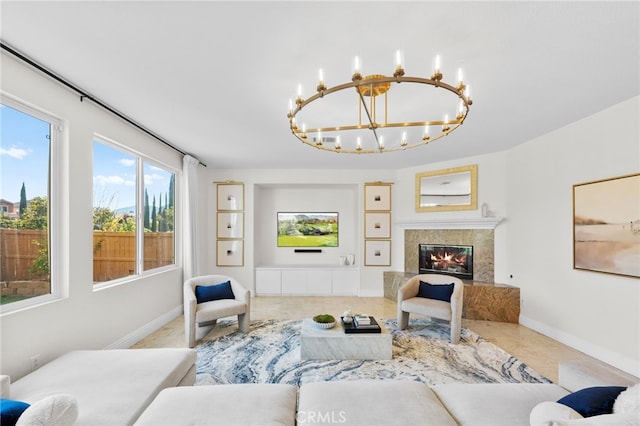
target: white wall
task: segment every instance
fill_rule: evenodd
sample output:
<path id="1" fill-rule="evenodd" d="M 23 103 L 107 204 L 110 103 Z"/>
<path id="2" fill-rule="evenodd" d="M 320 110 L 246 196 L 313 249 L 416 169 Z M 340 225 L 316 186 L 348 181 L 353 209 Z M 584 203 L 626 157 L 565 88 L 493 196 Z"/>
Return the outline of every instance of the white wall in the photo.
<path id="1" fill-rule="evenodd" d="M 243 267 L 216 267 L 215 228 L 210 226 L 208 251 L 202 255 L 208 260 L 205 269 L 206 273 L 225 273 L 235 276 L 254 290 L 254 268 L 268 264 L 315 264 L 338 265 L 338 256 L 354 253 L 357 265 L 360 269 L 360 284 L 359 295 L 364 296 L 382 296 L 382 271 L 394 269 L 390 267 L 363 267 L 363 247 L 364 183 L 378 181 L 393 182 L 397 173 L 392 170 L 209 170 L 209 212 L 216 212 L 214 182 L 232 180 L 245 183 L 245 254 Z M 334 249 L 325 249 L 319 254 L 293 254 L 291 249 L 276 248 L 275 235 L 275 215 L 277 211 L 299 210 L 336 211 L 340 212 L 340 246 Z"/>
<path id="2" fill-rule="evenodd" d="M 68 297 L 43 305 L 1 315 L 1 343 L 0 353 L 2 373 L 10 375 L 14 381 L 29 371 L 31 356 L 39 355 L 42 364 L 72 349 L 99 349 L 107 347 L 125 347 L 145 330 L 168 316 L 179 314 L 182 304 L 182 269 L 176 268 L 151 276 L 135 279 L 122 285 L 97 291 L 93 291 L 92 258 L 92 143 L 94 132 L 119 141 L 142 153 L 153 153 L 154 158 L 171 167 L 181 170 L 181 156 L 88 101 L 81 102 L 78 96 L 3 53 L 1 64 L 1 87 L 4 94 L 20 99 L 64 121 L 63 158 L 61 181 L 63 187 L 61 205 L 62 222 L 59 230 L 62 237 L 62 285 Z"/>
<path id="3" fill-rule="evenodd" d="M 514 274 L 514 280 L 521 288 L 522 300 L 521 323 L 640 377 L 640 279 L 573 269 L 572 185 L 640 172 L 639 98 L 635 97 L 618 105 L 512 149 L 507 155 L 509 231 L 507 243 L 509 273 Z"/>

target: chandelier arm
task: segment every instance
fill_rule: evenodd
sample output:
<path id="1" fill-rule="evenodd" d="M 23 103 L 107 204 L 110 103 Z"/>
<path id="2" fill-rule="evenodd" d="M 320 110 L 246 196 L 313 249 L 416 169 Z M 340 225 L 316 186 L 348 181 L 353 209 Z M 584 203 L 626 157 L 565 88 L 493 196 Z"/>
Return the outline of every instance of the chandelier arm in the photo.
<path id="1" fill-rule="evenodd" d="M 359 91 L 358 94 L 363 107 L 366 113 L 368 120 L 370 124 L 369 129 L 372 130 L 375 140 L 379 150 L 381 151 L 382 150 L 380 144 L 379 138 L 377 133 L 376 128 L 377 127 L 371 117 L 370 113 L 363 96 Z"/>

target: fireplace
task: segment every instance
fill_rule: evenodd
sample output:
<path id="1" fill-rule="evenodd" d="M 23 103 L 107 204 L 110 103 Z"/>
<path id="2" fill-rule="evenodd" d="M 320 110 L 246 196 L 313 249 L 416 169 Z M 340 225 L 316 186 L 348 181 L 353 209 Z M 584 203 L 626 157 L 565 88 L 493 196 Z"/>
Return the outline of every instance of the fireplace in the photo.
<path id="1" fill-rule="evenodd" d="M 473 246 L 449 245 L 419 244 L 419 251 L 418 255 L 419 265 L 419 273 L 435 273 L 449 275 L 462 279 L 473 280 Z"/>

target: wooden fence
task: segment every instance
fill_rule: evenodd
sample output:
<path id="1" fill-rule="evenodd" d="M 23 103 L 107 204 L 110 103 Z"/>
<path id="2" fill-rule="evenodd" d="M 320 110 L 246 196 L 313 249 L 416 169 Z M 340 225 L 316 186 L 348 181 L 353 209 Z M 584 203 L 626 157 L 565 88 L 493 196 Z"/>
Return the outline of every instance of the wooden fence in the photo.
<path id="1" fill-rule="evenodd" d="M 102 282 L 134 274 L 136 253 L 135 233 L 129 232 L 108 232 L 94 231 L 93 238 L 93 282 Z M 0 229 L 0 281 L 25 281 L 46 278 L 27 271 L 38 256 L 39 242 L 46 246 L 47 233 L 43 230 L 26 230 Z M 168 232 L 144 233 L 144 270 L 174 264 L 174 234 Z"/>

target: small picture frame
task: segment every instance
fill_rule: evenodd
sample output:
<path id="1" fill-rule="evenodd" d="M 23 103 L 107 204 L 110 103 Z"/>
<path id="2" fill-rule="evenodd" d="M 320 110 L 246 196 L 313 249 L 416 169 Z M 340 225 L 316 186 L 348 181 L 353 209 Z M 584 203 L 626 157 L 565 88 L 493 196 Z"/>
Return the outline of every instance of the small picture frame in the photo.
<path id="1" fill-rule="evenodd" d="M 217 238 L 227 239 L 241 239 L 244 235 L 244 213 L 240 212 L 217 212 Z"/>
<path id="2" fill-rule="evenodd" d="M 222 183 L 217 183 L 217 210 L 222 211 L 244 211 L 244 184 L 235 182 L 224 182 Z"/>
<path id="3" fill-rule="evenodd" d="M 391 213 L 387 212 L 381 213 L 375 213 L 365 212 L 365 239 L 387 239 L 391 238 Z"/>
<path id="4" fill-rule="evenodd" d="M 365 211 L 391 211 L 391 184 L 365 184 L 364 191 L 365 189 Z"/>
<path id="5" fill-rule="evenodd" d="M 365 240 L 365 266 L 391 266 L 391 240 Z"/>
<path id="6" fill-rule="evenodd" d="M 217 240 L 217 266 L 243 266 L 244 262 L 243 244 L 243 240 Z"/>

